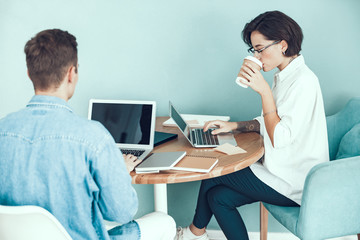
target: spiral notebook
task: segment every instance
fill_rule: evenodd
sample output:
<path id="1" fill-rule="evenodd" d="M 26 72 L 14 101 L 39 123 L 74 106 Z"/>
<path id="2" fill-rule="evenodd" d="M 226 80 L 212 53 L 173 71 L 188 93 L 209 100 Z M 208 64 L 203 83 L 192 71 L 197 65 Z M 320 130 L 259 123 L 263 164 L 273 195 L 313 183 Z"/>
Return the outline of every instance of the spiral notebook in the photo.
<path id="1" fill-rule="evenodd" d="M 185 157 L 178 162 L 175 166 L 170 169 L 174 170 L 178 170 L 196 172 L 201 172 L 205 173 L 209 172 L 215 167 L 218 162 L 218 157 L 200 156 L 190 155 L 186 155 Z"/>

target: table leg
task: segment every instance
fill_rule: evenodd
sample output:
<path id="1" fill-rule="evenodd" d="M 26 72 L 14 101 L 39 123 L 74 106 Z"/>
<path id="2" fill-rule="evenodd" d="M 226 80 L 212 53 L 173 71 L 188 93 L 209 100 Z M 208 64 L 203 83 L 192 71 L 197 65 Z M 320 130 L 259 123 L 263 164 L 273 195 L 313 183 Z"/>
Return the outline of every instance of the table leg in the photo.
<path id="1" fill-rule="evenodd" d="M 163 212 L 167 214 L 168 210 L 167 203 L 167 185 L 165 184 L 154 184 L 154 199 L 155 211 L 159 211 Z"/>

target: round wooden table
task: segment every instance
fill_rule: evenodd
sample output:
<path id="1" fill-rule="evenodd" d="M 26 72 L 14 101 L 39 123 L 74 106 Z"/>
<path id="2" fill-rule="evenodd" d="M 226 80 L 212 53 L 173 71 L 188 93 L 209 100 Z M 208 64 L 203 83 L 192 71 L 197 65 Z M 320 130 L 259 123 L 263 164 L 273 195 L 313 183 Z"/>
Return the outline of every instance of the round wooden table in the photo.
<path id="1" fill-rule="evenodd" d="M 157 117 L 155 130 L 162 132 L 175 133 L 179 136 L 175 139 L 160 145 L 154 148 L 153 152 L 186 151 L 188 155 L 209 156 L 215 156 L 219 160 L 216 166 L 208 173 L 204 173 L 180 171 L 162 171 L 159 173 L 136 174 L 135 171 L 131 172 L 132 179 L 132 183 L 137 184 L 154 184 L 155 211 L 160 211 L 167 212 L 167 197 L 166 184 L 187 182 L 201 180 L 225 175 L 240 170 L 249 166 L 260 159 L 264 153 L 263 139 L 260 135 L 254 132 L 246 133 L 234 133 L 238 146 L 247 151 L 246 153 L 231 155 L 227 155 L 213 150 L 213 148 L 194 148 L 191 145 L 177 127 L 166 127 L 161 124 L 170 117 Z"/>

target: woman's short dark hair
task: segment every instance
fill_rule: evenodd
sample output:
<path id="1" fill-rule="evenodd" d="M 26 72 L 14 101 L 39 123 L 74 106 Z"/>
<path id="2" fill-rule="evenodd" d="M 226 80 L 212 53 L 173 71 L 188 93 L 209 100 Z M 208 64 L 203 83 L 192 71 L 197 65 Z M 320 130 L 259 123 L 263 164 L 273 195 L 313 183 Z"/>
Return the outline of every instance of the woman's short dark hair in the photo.
<path id="1" fill-rule="evenodd" d="M 75 66 L 75 71 L 77 71 L 77 45 L 76 38 L 66 31 L 58 29 L 51 29 L 40 32 L 26 43 L 24 50 L 26 55 L 26 60 L 29 76 L 33 84 L 35 89 L 46 90 L 52 87 L 58 87 L 65 76 L 67 71 L 70 66 Z"/>
<path id="2" fill-rule="evenodd" d="M 301 29 L 299 25 L 291 18 L 285 14 L 279 11 L 269 11 L 261 14 L 251 21 L 246 24 L 242 32 L 242 37 L 245 43 L 250 47 L 252 47 L 251 38 L 251 32 L 257 31 L 264 35 L 267 40 L 272 40 L 276 41 L 281 40 L 285 40 L 288 44 L 288 48 L 285 52 L 285 56 L 291 56 L 298 55 L 301 50 L 301 46 L 303 39 L 303 34 Z"/>

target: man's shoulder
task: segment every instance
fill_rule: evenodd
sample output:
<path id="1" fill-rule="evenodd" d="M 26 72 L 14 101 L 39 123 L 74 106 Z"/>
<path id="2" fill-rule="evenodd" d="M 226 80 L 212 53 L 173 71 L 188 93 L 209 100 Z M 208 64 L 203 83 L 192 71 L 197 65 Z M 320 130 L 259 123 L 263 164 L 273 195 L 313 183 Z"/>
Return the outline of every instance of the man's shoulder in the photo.
<path id="1" fill-rule="evenodd" d="M 74 141 L 89 147 L 95 151 L 97 151 L 101 149 L 105 146 L 114 142 L 112 136 L 104 126 L 98 122 L 79 116 L 75 114 L 70 114 L 58 121 L 58 125 L 52 134 L 56 135 L 69 140 L 70 141 Z"/>
<path id="2" fill-rule="evenodd" d="M 99 138 L 100 137 L 107 137 L 110 135 L 106 128 L 100 123 L 96 121 L 90 120 L 88 119 L 74 114 L 73 117 L 68 119 L 68 123 L 72 125 L 71 129 L 72 128 L 74 128 L 74 131 L 78 133 L 83 134 L 88 138 L 95 137 Z"/>
<path id="3" fill-rule="evenodd" d="M 0 131 L 22 134 L 25 136 L 39 137 L 46 136 L 56 136 L 64 138 L 68 138 L 81 140 L 90 143 L 94 142 L 95 143 L 100 141 L 103 139 L 111 137 L 110 133 L 106 129 L 102 124 L 77 115 L 71 112 L 65 113 L 45 114 L 41 117 L 34 117 L 32 112 L 25 108 L 19 111 L 9 114 L 0 120 Z M 41 131 L 35 129 L 41 124 Z"/>
<path id="4" fill-rule="evenodd" d="M 8 128 L 6 127 L 12 128 L 13 125 L 18 123 L 22 118 L 24 115 L 24 111 L 27 109 L 23 108 L 25 109 L 21 109 L 18 111 L 9 113 L 0 119 L 0 129 L 3 128 Z"/>

